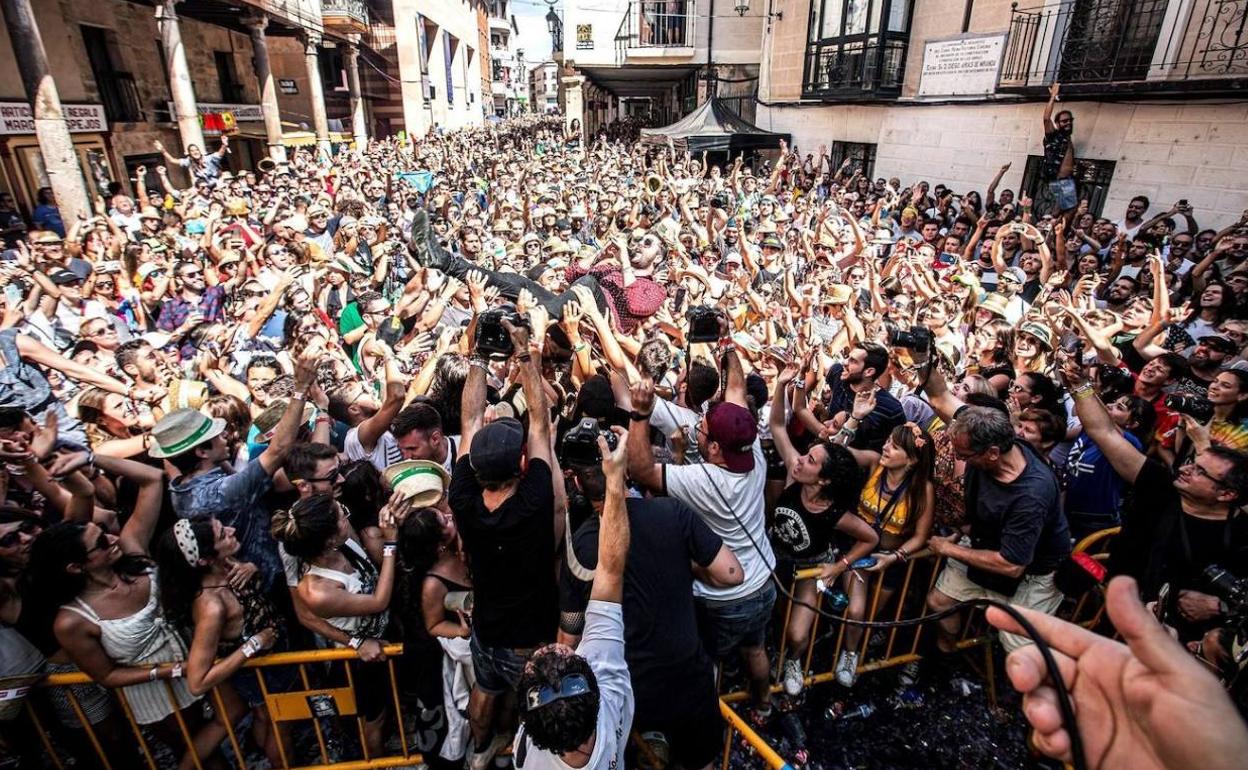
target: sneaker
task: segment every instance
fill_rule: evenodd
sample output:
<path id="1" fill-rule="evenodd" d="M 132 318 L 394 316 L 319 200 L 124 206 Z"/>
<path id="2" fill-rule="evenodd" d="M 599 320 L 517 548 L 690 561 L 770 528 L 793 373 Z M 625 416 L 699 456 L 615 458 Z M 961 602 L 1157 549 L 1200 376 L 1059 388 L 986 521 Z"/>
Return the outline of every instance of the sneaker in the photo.
<path id="1" fill-rule="evenodd" d="M 838 659 L 835 671 L 835 677 L 838 683 L 847 688 L 851 688 L 856 681 L 859 656 L 858 651 L 842 651 Z"/>
<path id="2" fill-rule="evenodd" d="M 496 734 L 489 744 L 483 751 L 477 752 L 474 745 L 469 752 L 466 765 L 468 770 L 486 770 L 497 752 L 508 745 L 511 737 L 505 734 Z"/>
<path id="3" fill-rule="evenodd" d="M 904 687 L 908 687 L 912 686 L 918 681 L 920 673 L 919 661 L 912 661 L 902 666 L 898 679 L 900 684 Z"/>
<path id="4" fill-rule="evenodd" d="M 747 715 L 747 721 L 754 730 L 760 730 L 765 729 L 771 721 L 775 710 L 769 704 L 764 711 L 756 706 L 750 708 Z"/>
<path id="5" fill-rule="evenodd" d="M 783 688 L 786 694 L 790 696 L 796 696 L 801 693 L 804 687 L 804 673 L 802 670 L 801 663 L 797 660 L 789 659 L 784 662 L 782 670 L 782 676 Z"/>

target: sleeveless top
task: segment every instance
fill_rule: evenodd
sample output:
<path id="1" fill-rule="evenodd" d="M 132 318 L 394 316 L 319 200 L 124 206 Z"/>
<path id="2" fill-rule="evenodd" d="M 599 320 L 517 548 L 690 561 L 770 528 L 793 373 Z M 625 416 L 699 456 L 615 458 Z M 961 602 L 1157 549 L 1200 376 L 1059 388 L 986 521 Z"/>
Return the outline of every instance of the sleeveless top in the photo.
<path id="1" fill-rule="evenodd" d="M 433 578 L 441 583 L 450 593 L 466 591 L 472 591 L 472 587 L 467 585 L 460 584 L 450 579 L 432 572 L 427 572 L 424 577 Z M 459 617 L 457 613 L 453 611 L 444 609 L 444 619 L 449 622 L 454 623 L 459 623 Z"/>
<path id="2" fill-rule="evenodd" d="M 829 508 L 819 512 L 812 512 L 804 504 L 801 498 L 801 484 L 793 483 L 784 489 L 777 501 L 770 536 L 780 551 L 795 560 L 802 562 L 820 562 L 836 546 L 836 526 L 846 512 Z"/>
<path id="3" fill-rule="evenodd" d="M 266 628 L 273 628 L 280 640 L 284 626 L 270 601 L 257 589 L 259 574 L 238 590 L 226 584 L 241 606 L 243 622 L 239 636 L 234 639 L 221 639 L 218 643 L 217 654 L 221 657 L 230 654 L 248 639 Z"/>
<path id="4" fill-rule="evenodd" d="M 897 488 L 890 491 L 884 487 L 885 469 L 878 464 L 864 486 L 859 500 L 858 515 L 878 532 L 894 535 L 902 535 L 907 529 L 911 513 L 908 502 L 909 477 Z"/>
<path id="5" fill-rule="evenodd" d="M 349 573 L 317 566 L 309 566 L 305 574 L 313 575 L 340 583 L 350 593 L 360 595 L 371 595 L 375 592 L 379 576 L 376 566 L 371 562 L 361 546 L 353 540 L 347 540 L 339 550 L 353 567 L 353 571 Z M 370 638 L 380 638 L 386 627 L 388 620 L 388 610 L 376 614 L 364 616 L 349 616 L 324 618 L 329 624 L 353 637 Z"/>
<path id="6" fill-rule="evenodd" d="M 78 598 L 60 608 L 78 615 L 99 627 L 101 647 L 114 662 L 122 666 L 142 667 L 184 661 L 188 652 L 181 638 L 164 619 L 159 606 L 157 572 L 153 569 L 149 574 L 149 597 L 144 607 L 132 614 L 121 618 L 101 619 L 93 608 Z M 173 712 L 169 692 L 173 693 L 179 711 L 200 698 L 190 693 L 185 679 L 146 682 L 122 688 L 138 723 L 149 724 L 160 721 Z"/>

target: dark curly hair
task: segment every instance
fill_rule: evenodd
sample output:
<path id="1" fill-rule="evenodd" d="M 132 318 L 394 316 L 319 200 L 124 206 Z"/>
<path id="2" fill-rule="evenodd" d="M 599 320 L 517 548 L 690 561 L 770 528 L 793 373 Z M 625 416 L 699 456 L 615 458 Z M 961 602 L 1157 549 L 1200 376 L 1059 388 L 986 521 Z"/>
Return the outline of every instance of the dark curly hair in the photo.
<path id="1" fill-rule="evenodd" d="M 820 497 L 831 502 L 836 510 L 856 510 L 864 481 L 862 470 L 850 451 L 844 446 L 825 441 L 818 444 L 826 450 L 826 456 L 820 467 L 819 478 L 830 481 L 820 489 Z"/>
<path id="2" fill-rule="evenodd" d="M 557 754 L 573 751 L 581 746 L 589 739 L 596 729 L 600 699 L 596 678 L 587 660 L 579 655 L 569 655 L 547 648 L 534 654 L 527 663 L 518 684 L 522 707 L 522 718 L 525 731 L 535 747 Z M 590 693 L 559 700 L 533 710 L 527 710 L 525 695 L 532 687 L 550 686 L 557 689 L 564 677 L 575 674 L 583 675 L 589 685 Z"/>

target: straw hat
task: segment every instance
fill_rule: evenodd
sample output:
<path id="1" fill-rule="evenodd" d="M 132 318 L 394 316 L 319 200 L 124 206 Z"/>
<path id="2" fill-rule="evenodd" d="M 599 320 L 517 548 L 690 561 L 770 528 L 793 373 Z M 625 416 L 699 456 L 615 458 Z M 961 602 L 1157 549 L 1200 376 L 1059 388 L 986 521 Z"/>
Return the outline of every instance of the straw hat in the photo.
<path id="1" fill-rule="evenodd" d="M 30 235 L 30 241 L 34 244 L 59 244 L 63 242 L 63 238 L 53 230 L 42 230 L 34 232 Z"/>
<path id="2" fill-rule="evenodd" d="M 850 286 L 842 284 L 831 284 L 825 291 L 822 297 L 822 303 L 832 305 L 844 305 L 849 303 L 852 298 L 854 292 Z"/>
<path id="3" fill-rule="evenodd" d="M 207 401 L 208 392 L 206 383 L 199 381 L 183 379 L 171 381 L 168 388 L 168 394 L 165 401 L 167 411 L 182 409 L 198 409 Z"/>
<path id="4" fill-rule="evenodd" d="M 185 408 L 171 412 L 158 421 L 150 431 L 151 443 L 148 453 L 153 458 L 168 458 L 180 455 L 220 435 L 226 427 L 226 420 L 219 418 L 213 418 L 193 409 Z"/>
<path id="5" fill-rule="evenodd" d="M 392 491 L 402 498 L 412 500 L 415 509 L 433 506 L 440 501 L 450 481 L 449 475 L 441 464 L 426 460 L 413 460 L 400 462 L 387 466 L 383 472 L 383 478 Z"/>
<path id="6" fill-rule="evenodd" d="M 157 209 L 149 205 L 142 208 L 139 215 L 139 219 L 151 219 L 159 221 L 163 219 L 162 215 L 157 210 Z"/>
<path id="7" fill-rule="evenodd" d="M 1005 296 L 995 292 L 988 294 L 976 308 L 986 310 L 996 315 L 1003 318 L 1007 315 L 1008 300 Z"/>

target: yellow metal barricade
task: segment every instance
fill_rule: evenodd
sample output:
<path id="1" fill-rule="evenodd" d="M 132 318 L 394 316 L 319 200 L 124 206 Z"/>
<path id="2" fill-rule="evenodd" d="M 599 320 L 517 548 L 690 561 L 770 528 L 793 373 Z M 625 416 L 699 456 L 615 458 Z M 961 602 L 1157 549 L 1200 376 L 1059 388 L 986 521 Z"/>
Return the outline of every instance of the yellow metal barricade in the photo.
<path id="1" fill-rule="evenodd" d="M 277 653 L 253 658 L 243 665 L 256 676 L 271 723 L 276 728 L 298 722 L 310 722 L 316 738 L 320 763 L 295 767 L 286 739 L 276 740 L 283 770 L 316 770 L 320 768 L 351 770 L 416 766 L 423 763 L 422 755 L 409 751 L 393 657 L 403 654 L 402 644 L 393 644 L 384 648 L 388 658 L 386 664 L 394 719 L 399 737 L 400 753 L 383 756 L 368 756 L 363 719 L 358 711 L 352 669 L 348 662 L 357 659 L 355 650 L 332 649 Z M 93 682 L 84 672 L 51 674 L 39 684 L 43 688 L 62 688 L 77 720 L 76 728 L 82 730 L 100 766 L 107 769 L 119 767 L 116 757 L 110 757 L 105 745 L 116 745 L 116 738 L 106 741 L 100 737 L 98 725 L 92 724 L 71 688 Z M 363 758 L 332 761 L 320 719 L 315 712 L 318 706 L 324 706 L 333 717 L 356 722 Z M 133 741 L 149 770 L 160 770 L 153 750 L 136 720 L 122 691 L 113 690 L 129 732 L 125 738 Z M 31 722 L 51 760 L 58 768 L 66 768 L 55 733 L 47 717 L 28 700 L 26 706 Z M 228 709 L 218 687 L 206 694 L 226 732 L 226 742 L 240 761 L 244 758 L 243 743 L 231 719 L 225 717 Z M 271 693 L 263 670 L 280 666 L 297 667 L 299 690 Z M 338 686 L 314 686 L 308 672 L 308 665 L 343 665 L 346 684 Z M 168 747 L 178 753 L 187 752 L 195 768 L 201 768 L 205 759 L 192 750 L 191 729 L 176 709 L 173 716 L 183 745 Z"/>

